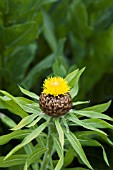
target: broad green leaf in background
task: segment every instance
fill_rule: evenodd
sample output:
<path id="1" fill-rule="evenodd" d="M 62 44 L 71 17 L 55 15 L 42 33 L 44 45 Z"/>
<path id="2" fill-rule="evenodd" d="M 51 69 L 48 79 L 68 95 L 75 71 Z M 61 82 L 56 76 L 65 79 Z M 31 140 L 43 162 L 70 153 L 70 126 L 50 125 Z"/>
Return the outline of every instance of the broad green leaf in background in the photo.
<path id="1" fill-rule="evenodd" d="M 56 57 L 54 62 L 52 66 L 52 68 L 54 76 L 58 76 L 65 77 L 67 72 L 67 67 L 65 58 L 63 57 L 63 53 L 62 56 L 60 56 Z"/>
<path id="2" fill-rule="evenodd" d="M 77 1 L 72 1 L 72 2 L 69 7 L 68 10 L 67 17 L 68 23 L 68 27 L 72 29 L 71 30 L 75 33 L 73 34 L 78 37 L 79 35 L 80 37 L 80 33 L 78 36 L 78 31 L 79 33 L 82 32 L 82 36 L 87 37 L 89 36 L 90 32 L 90 30 L 88 26 L 88 15 L 86 7 L 83 2 L 82 0 L 75 0 Z"/>
<path id="3" fill-rule="evenodd" d="M 38 78 L 38 75 L 39 77 L 41 73 L 41 75 L 46 71 L 44 70 L 50 69 L 56 57 L 62 55 L 63 47 L 64 47 L 64 43 L 65 39 L 61 39 L 60 41 L 59 39 L 59 42 L 55 51 L 55 52 L 48 56 L 43 60 L 34 66 L 31 71 L 30 71 L 26 77 L 22 82 L 21 85 L 22 85 L 26 88 L 27 86 L 27 88 L 31 88 L 34 83 L 35 83 Z"/>
<path id="4" fill-rule="evenodd" d="M 32 21 L 31 22 L 27 22 L 29 23 L 15 25 L 11 27 L 5 28 L 3 28 L 2 33 L 3 36 L 5 36 L 1 38 L 3 38 L 3 42 L 7 48 L 9 48 L 13 46 L 23 45 L 27 45 L 31 42 L 36 38 L 38 37 L 38 26 L 37 26 L 38 24 L 36 22 Z M 10 36 L 11 35 L 13 36 Z"/>
<path id="5" fill-rule="evenodd" d="M 45 38 L 49 44 L 52 50 L 55 51 L 57 47 L 57 42 L 54 31 L 54 27 L 51 18 L 50 20 L 50 16 L 44 11 L 43 12 L 43 21 L 44 19 L 43 24 L 43 31 Z"/>

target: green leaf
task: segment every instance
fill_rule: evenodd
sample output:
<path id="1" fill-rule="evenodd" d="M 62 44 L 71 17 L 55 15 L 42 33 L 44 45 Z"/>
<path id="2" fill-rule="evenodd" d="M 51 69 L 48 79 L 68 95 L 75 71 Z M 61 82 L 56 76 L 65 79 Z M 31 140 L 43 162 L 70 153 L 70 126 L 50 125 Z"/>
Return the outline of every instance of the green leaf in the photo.
<path id="1" fill-rule="evenodd" d="M 88 138 L 79 138 L 79 140 L 81 144 L 81 145 L 86 146 L 98 146 L 102 148 L 104 161 L 105 161 L 108 166 L 109 166 L 109 164 L 108 159 L 104 148 L 98 141 Z"/>
<path id="2" fill-rule="evenodd" d="M 34 59 L 35 58 L 35 54 L 37 46 L 36 43 L 33 43 L 27 46 L 18 47 L 14 49 L 13 50 L 12 48 L 13 52 L 9 52 L 9 54 L 7 58 L 7 62 L 6 67 L 8 69 L 9 75 L 7 74 L 5 75 L 8 75 L 9 80 L 7 81 L 13 81 L 14 84 L 15 82 L 15 87 L 17 87 L 17 83 L 19 84 L 23 79 L 26 75 L 26 73 L 28 69 L 29 66 Z M 19 58 L 18 60 L 16 59 Z"/>
<path id="3" fill-rule="evenodd" d="M 60 159 L 59 159 L 57 164 L 55 168 L 55 170 L 61 170 L 62 166 L 63 166 L 64 160 L 63 150 L 61 144 L 59 140 L 54 133 L 52 136 L 53 137 L 54 145 Z"/>
<path id="4" fill-rule="evenodd" d="M 101 130 L 95 128 L 83 122 L 77 118 L 74 114 L 70 114 L 71 116 L 72 117 L 68 117 L 68 119 L 76 124 L 81 126 L 87 129 L 88 129 L 99 132 L 100 133 L 106 136 L 107 136 L 107 134 Z"/>
<path id="5" fill-rule="evenodd" d="M 84 36 L 86 39 L 86 37 L 88 38 L 90 34 L 90 30 L 88 24 L 88 16 L 87 9 L 85 5 L 82 0 L 77 0 L 75 1 L 71 1 L 73 2 L 69 4 L 69 6 L 67 16 L 68 22 L 68 26 L 73 32 L 75 37 L 76 36 L 78 38 L 83 40 Z M 81 35 L 82 32 L 82 37 Z"/>
<path id="6" fill-rule="evenodd" d="M 39 136 L 40 133 L 48 126 L 49 122 L 48 120 L 47 122 L 46 122 L 42 124 L 37 128 L 31 132 L 28 136 L 26 136 L 22 142 L 14 148 L 6 155 L 5 160 L 17 151 L 24 146 L 30 142 L 38 136 Z"/>
<path id="7" fill-rule="evenodd" d="M 17 125 L 13 128 L 10 130 L 17 130 L 22 128 L 32 122 L 38 115 L 37 113 L 35 114 L 33 114 L 26 117 L 21 120 L 18 125 Z"/>
<path id="8" fill-rule="evenodd" d="M 14 101 L 9 98 L 10 97 L 6 98 L 6 96 L 2 97 L 0 95 L 0 100 L 2 104 L 4 107 L 5 108 L 12 112 L 13 113 L 23 118 L 27 116 L 28 114 L 23 110 L 22 110 L 20 106 L 17 106 L 19 105 L 15 103 L 15 99 Z"/>
<path id="9" fill-rule="evenodd" d="M 4 157 L 0 157 L 0 167 L 4 167 L 3 168 L 12 166 L 17 165 L 24 164 L 27 158 L 27 155 L 12 155 L 11 157 L 6 160 L 4 160 Z"/>
<path id="10" fill-rule="evenodd" d="M 74 158 L 74 151 L 72 147 L 68 148 L 70 149 L 65 153 L 64 162 L 63 168 L 64 167 L 65 167 L 71 164 Z"/>
<path id="11" fill-rule="evenodd" d="M 62 149 L 61 144 L 58 137 L 54 134 L 52 136 L 54 143 L 54 145 L 59 157 L 62 155 Z"/>
<path id="12" fill-rule="evenodd" d="M 4 114 L 2 113 L 0 113 L 0 117 L 1 121 L 9 127 L 12 128 L 17 125 L 16 124 L 11 118 L 10 118 Z"/>
<path id="13" fill-rule="evenodd" d="M 46 4 L 56 2 L 60 0 L 46 0 L 48 1 L 44 0 L 44 2 L 42 3 Z"/>
<path id="14" fill-rule="evenodd" d="M 26 127 L 32 127 L 33 126 L 41 120 L 45 115 L 43 114 L 41 115 L 35 120 Z"/>
<path id="15" fill-rule="evenodd" d="M 73 102 L 73 106 L 77 105 L 86 104 L 87 104 L 91 101 L 76 101 L 78 102 Z"/>
<path id="16" fill-rule="evenodd" d="M 75 113 L 78 115 L 84 116 L 92 118 L 98 118 L 108 120 L 113 121 L 113 119 L 110 117 L 104 114 L 94 111 L 90 111 L 78 110 L 73 110 L 70 112 Z"/>
<path id="17" fill-rule="evenodd" d="M 95 128 L 108 128 L 113 129 L 113 125 L 110 124 L 103 120 L 99 119 L 98 119 L 92 118 L 94 119 L 88 119 L 80 120 L 83 122 Z"/>
<path id="18" fill-rule="evenodd" d="M 0 145 L 3 145 L 7 143 L 12 139 L 22 139 L 31 133 L 31 130 L 17 130 L 19 131 L 15 131 L 6 135 L 0 136 Z"/>
<path id="19" fill-rule="evenodd" d="M 98 112 L 102 112 L 106 111 L 109 107 L 111 103 L 111 101 L 109 101 L 109 102 L 97 105 L 90 107 L 88 107 L 81 110 L 88 111 L 93 111 Z"/>
<path id="20" fill-rule="evenodd" d="M 74 71 L 68 75 L 67 76 L 66 78 L 65 78 L 71 88 L 70 93 L 72 98 L 73 98 L 77 95 L 79 88 L 79 84 L 78 86 L 79 79 L 81 75 L 85 69 L 86 68 L 83 68 L 79 71 L 78 69 Z"/>
<path id="21" fill-rule="evenodd" d="M 76 152 L 84 163 L 91 169 L 93 169 L 90 164 L 89 161 L 88 161 L 86 156 L 79 141 L 76 137 L 72 132 L 68 133 L 67 133 L 65 129 L 65 134 L 70 143 Z"/>
<path id="22" fill-rule="evenodd" d="M 60 158 L 54 170 L 61 170 L 62 166 L 63 166 L 64 158 L 63 153 L 60 157 Z"/>
<path id="23" fill-rule="evenodd" d="M 67 66 L 65 60 L 64 56 L 63 58 L 63 53 L 62 51 L 62 55 L 55 58 L 55 60 L 52 66 L 53 73 L 56 77 L 57 76 L 65 77 L 67 72 L 67 67 L 66 69 Z"/>
<path id="24" fill-rule="evenodd" d="M 6 97 L 2 99 L 5 99 L 6 101 L 9 100 L 10 99 L 15 102 L 16 104 L 16 100 L 15 97 L 8 93 L 8 92 L 1 90 L 0 89 L 0 93 L 4 94 L 4 95 L 8 97 L 6 99 Z M 8 99 L 8 98 L 9 98 L 9 99 Z"/>
<path id="25" fill-rule="evenodd" d="M 34 99 L 35 99 L 39 100 L 39 96 L 34 93 L 27 90 L 19 86 L 20 89 L 22 93 Z"/>
<path id="26" fill-rule="evenodd" d="M 63 50 L 64 42 L 65 39 L 60 39 L 60 40 L 56 49 L 54 53 L 48 56 L 44 59 L 34 66 L 34 68 L 30 71 L 26 77 L 22 82 L 21 84 L 25 87 L 30 88 L 31 88 L 34 83 L 35 83 L 38 78 L 39 75 L 40 77 L 40 73 L 42 75 L 45 71 L 46 70 L 51 68 L 55 58 L 58 56 L 61 56 Z"/>
<path id="27" fill-rule="evenodd" d="M 79 69 L 77 69 L 67 75 L 65 78 L 65 79 L 68 83 L 69 85 L 74 81 L 72 80 L 76 77 L 74 76 L 77 76 Z"/>
<path id="28" fill-rule="evenodd" d="M 59 140 L 61 144 L 62 149 L 63 151 L 64 143 L 64 133 L 62 128 L 59 122 L 59 119 L 57 118 L 56 117 L 55 122 L 56 128 L 59 136 Z"/>
<path id="29" fill-rule="evenodd" d="M 8 4 L 7 0 L 2 1 L 0 2 L 1 4 L 0 5 L 0 9 L 1 13 L 5 14 L 8 8 Z"/>
<path id="30" fill-rule="evenodd" d="M 48 15 L 44 10 L 43 13 L 43 21 L 44 19 L 43 24 L 43 30 L 44 36 L 50 46 L 53 51 L 55 51 L 57 47 L 57 41 L 55 36 L 53 23 L 50 17 L 50 15 Z"/>
<path id="31" fill-rule="evenodd" d="M 26 161 L 25 167 L 25 169 L 27 165 L 27 168 L 33 163 L 38 161 L 38 158 L 39 160 L 43 153 L 44 154 L 46 152 L 47 148 L 42 147 L 40 148 L 39 148 L 32 152 L 28 157 Z"/>
<path id="32" fill-rule="evenodd" d="M 16 97 L 15 99 L 17 104 L 25 111 L 29 113 L 35 113 L 39 114 L 40 111 L 41 113 L 40 107 L 39 109 L 39 104 L 31 100 L 21 97 Z"/>
<path id="33" fill-rule="evenodd" d="M 92 139 L 92 138 L 101 140 L 107 143 L 107 144 L 111 144 L 109 145 L 113 146 L 113 143 L 107 136 L 95 131 L 82 131 L 74 133 L 76 134 L 77 138 L 88 138 Z"/>
<path id="34" fill-rule="evenodd" d="M 8 49 L 9 48 L 13 46 L 23 45 L 27 45 L 33 41 L 34 39 L 38 37 L 38 23 L 34 21 L 30 21 L 22 24 L 19 24 L 8 27 L 3 27 L 2 32 L 4 36 L 3 38 L 2 36 L 5 45 Z M 10 36 L 11 35 L 13 36 Z"/>
<path id="35" fill-rule="evenodd" d="M 69 127 L 67 121 L 65 117 L 62 117 L 62 121 L 64 125 L 65 126 L 68 133 L 69 133 Z"/>

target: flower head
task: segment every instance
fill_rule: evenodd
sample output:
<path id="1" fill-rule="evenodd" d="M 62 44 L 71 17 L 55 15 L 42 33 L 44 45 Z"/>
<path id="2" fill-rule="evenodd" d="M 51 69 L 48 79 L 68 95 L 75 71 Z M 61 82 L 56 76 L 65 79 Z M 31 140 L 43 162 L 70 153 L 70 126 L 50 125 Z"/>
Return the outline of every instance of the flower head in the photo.
<path id="1" fill-rule="evenodd" d="M 68 85 L 67 81 L 64 79 L 60 77 L 53 77 L 49 78 L 44 81 L 43 88 L 43 92 L 41 93 L 49 94 L 55 96 L 57 96 L 61 94 L 65 94 L 65 93 L 69 92 L 70 88 Z"/>

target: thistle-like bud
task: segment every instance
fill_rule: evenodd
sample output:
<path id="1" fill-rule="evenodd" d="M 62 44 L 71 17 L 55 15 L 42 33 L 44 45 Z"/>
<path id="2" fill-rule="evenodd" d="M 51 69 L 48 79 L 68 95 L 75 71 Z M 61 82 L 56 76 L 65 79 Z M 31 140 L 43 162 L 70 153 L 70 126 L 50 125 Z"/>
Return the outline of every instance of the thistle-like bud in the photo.
<path id="1" fill-rule="evenodd" d="M 52 77 L 54 78 L 50 78 L 46 80 L 45 81 L 43 85 L 43 91 L 41 95 L 40 96 L 39 103 L 40 107 L 45 114 L 49 115 L 54 117 L 63 115 L 67 113 L 72 107 L 72 99 L 69 93 L 70 88 L 67 84 L 67 83 L 64 78 L 58 77 Z"/>

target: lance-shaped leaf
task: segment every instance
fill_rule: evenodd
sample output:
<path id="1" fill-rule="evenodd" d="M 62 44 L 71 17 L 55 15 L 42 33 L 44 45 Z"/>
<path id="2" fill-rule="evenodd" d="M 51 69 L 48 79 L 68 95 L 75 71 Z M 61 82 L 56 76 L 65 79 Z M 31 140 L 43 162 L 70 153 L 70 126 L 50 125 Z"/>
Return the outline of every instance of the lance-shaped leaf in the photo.
<path id="1" fill-rule="evenodd" d="M 29 135 L 25 137 L 23 141 L 9 152 L 4 159 L 5 160 L 17 151 L 30 142 L 38 136 L 39 136 L 42 131 L 48 126 L 49 122 L 49 119 L 48 121 L 42 124 L 37 128 L 30 133 Z"/>
<path id="2" fill-rule="evenodd" d="M 88 111 L 93 111 L 98 112 L 102 112 L 106 111 L 109 107 L 111 103 L 111 101 L 109 101 L 109 102 L 101 104 L 96 105 L 91 107 L 88 107 L 81 110 Z"/>
<path id="3" fill-rule="evenodd" d="M 43 114 L 41 115 L 35 120 L 26 127 L 32 127 L 33 126 L 41 120 L 45 115 Z"/>
<path id="4" fill-rule="evenodd" d="M 34 112 L 34 114 L 27 116 L 20 121 L 18 125 L 17 125 L 13 128 L 10 130 L 17 130 L 22 128 L 32 122 L 38 115 L 39 114 L 35 114 Z"/>
<path id="5" fill-rule="evenodd" d="M 69 84 L 71 88 L 70 93 L 72 98 L 73 98 L 77 95 L 79 88 L 79 84 L 78 86 L 79 79 L 81 75 L 85 69 L 86 68 L 83 68 L 79 71 L 76 70 L 76 73 L 74 77 L 74 73 L 75 72 L 70 73 L 71 75 L 71 76 L 67 75 L 67 77 L 65 78 L 67 81 L 71 78 L 70 77 L 73 76 L 73 80 L 72 78 L 71 81 L 69 81 Z M 72 73 L 73 73 L 73 74 L 72 74 Z"/>
<path id="6" fill-rule="evenodd" d="M 73 122 L 77 125 L 81 126 L 87 129 L 88 129 L 99 132 L 100 133 L 107 136 L 107 134 L 101 130 L 95 128 L 87 124 L 86 124 L 77 118 L 74 114 L 69 114 L 72 116 L 67 118 L 69 119 L 69 120 Z"/>
<path id="7" fill-rule="evenodd" d="M 24 168 L 24 170 L 26 170 L 26 168 L 28 168 L 32 163 L 40 161 L 41 160 L 39 160 L 42 155 L 42 154 L 46 152 L 47 148 L 42 147 L 40 148 L 39 148 L 32 152 L 27 158 Z"/>
<path id="8" fill-rule="evenodd" d="M 52 136 L 53 137 L 54 145 L 55 148 L 57 152 L 60 159 L 59 160 L 55 168 L 55 170 L 61 170 L 62 166 L 63 166 L 64 158 L 63 150 L 59 140 L 54 133 Z"/>
<path id="9" fill-rule="evenodd" d="M 0 117 L 1 121 L 9 127 L 11 128 L 17 125 L 16 124 L 11 118 L 10 118 L 4 114 L 2 113 L 0 113 Z"/>
<path id="10" fill-rule="evenodd" d="M 78 102 L 73 102 L 73 106 L 77 105 L 86 104 L 87 104 L 91 101 L 76 101 Z"/>
<path id="11" fill-rule="evenodd" d="M 79 131 L 81 132 L 77 132 L 74 134 L 78 137 L 76 138 L 88 138 L 92 139 L 92 138 L 96 139 L 100 139 L 107 143 L 107 144 L 111 144 L 109 145 L 113 146 L 113 142 L 106 136 L 96 131 Z"/>
<path id="12" fill-rule="evenodd" d="M 64 143 L 64 133 L 62 128 L 59 122 L 59 120 L 60 119 L 56 118 L 55 121 L 56 128 L 59 136 L 59 140 L 61 144 L 62 149 L 63 149 Z"/>
<path id="13" fill-rule="evenodd" d="M 99 119 L 83 119 L 85 120 L 80 120 L 83 122 L 95 128 L 108 128 L 113 129 L 113 125 L 110 124 L 103 120 Z"/>
<path id="14" fill-rule="evenodd" d="M 82 146 L 94 146 L 92 147 L 97 146 L 98 146 L 102 148 L 104 161 L 105 161 L 108 166 L 109 166 L 108 158 L 107 157 L 104 147 L 97 141 L 93 139 L 87 138 L 83 138 L 79 137 L 81 138 L 78 137 L 79 140 Z"/>
<path id="15" fill-rule="evenodd" d="M 94 111 L 90 111 L 78 110 L 72 110 L 69 112 L 74 113 L 78 115 L 83 116 L 84 116 L 92 118 L 96 118 L 108 120 L 113 121 L 113 119 L 107 115 L 105 115 L 105 114 Z"/>
<path id="16" fill-rule="evenodd" d="M 6 95 L 9 95 L 7 96 L 2 96 L 4 97 L 0 96 L 0 101 L 4 107 L 5 108 L 6 108 L 13 113 L 23 118 L 27 116 L 28 114 L 23 110 L 22 109 L 16 102 L 15 98 L 12 96 L 8 96 L 10 95 L 6 93 Z"/>
<path id="17" fill-rule="evenodd" d="M 74 149 L 71 147 L 66 151 L 64 159 L 64 163 L 63 167 L 66 167 L 71 164 L 74 159 Z"/>
<path id="18" fill-rule="evenodd" d="M 33 131 L 29 130 L 17 130 L 19 131 L 15 131 L 11 133 L 6 135 L 0 136 L 0 145 L 3 145 L 7 143 L 12 139 L 22 139 L 28 135 Z"/>
<path id="19" fill-rule="evenodd" d="M 24 164 L 27 158 L 27 155 L 12 155 L 11 157 L 6 160 L 4 160 L 4 156 L 0 157 L 0 166 L 1 168 L 4 167 L 2 168 L 9 167 L 17 165 Z"/>
<path id="20" fill-rule="evenodd" d="M 86 156 L 79 141 L 76 137 L 72 132 L 68 133 L 67 132 L 65 129 L 65 134 L 70 143 L 76 152 L 84 163 L 85 164 L 91 169 L 93 169 L 90 164 L 89 161 L 88 161 Z"/>
<path id="21" fill-rule="evenodd" d="M 22 93 L 34 99 L 35 99 L 39 100 L 39 96 L 34 93 L 27 90 L 19 86 L 20 89 Z"/>
<path id="22" fill-rule="evenodd" d="M 65 78 L 65 79 L 71 87 L 73 84 L 73 80 L 77 75 L 79 71 L 79 69 L 77 69 L 67 75 Z"/>
<path id="23" fill-rule="evenodd" d="M 25 111 L 28 113 L 38 113 L 40 111 L 39 104 L 31 100 L 27 99 L 23 97 L 16 97 L 15 100 L 16 98 L 16 103 Z"/>

